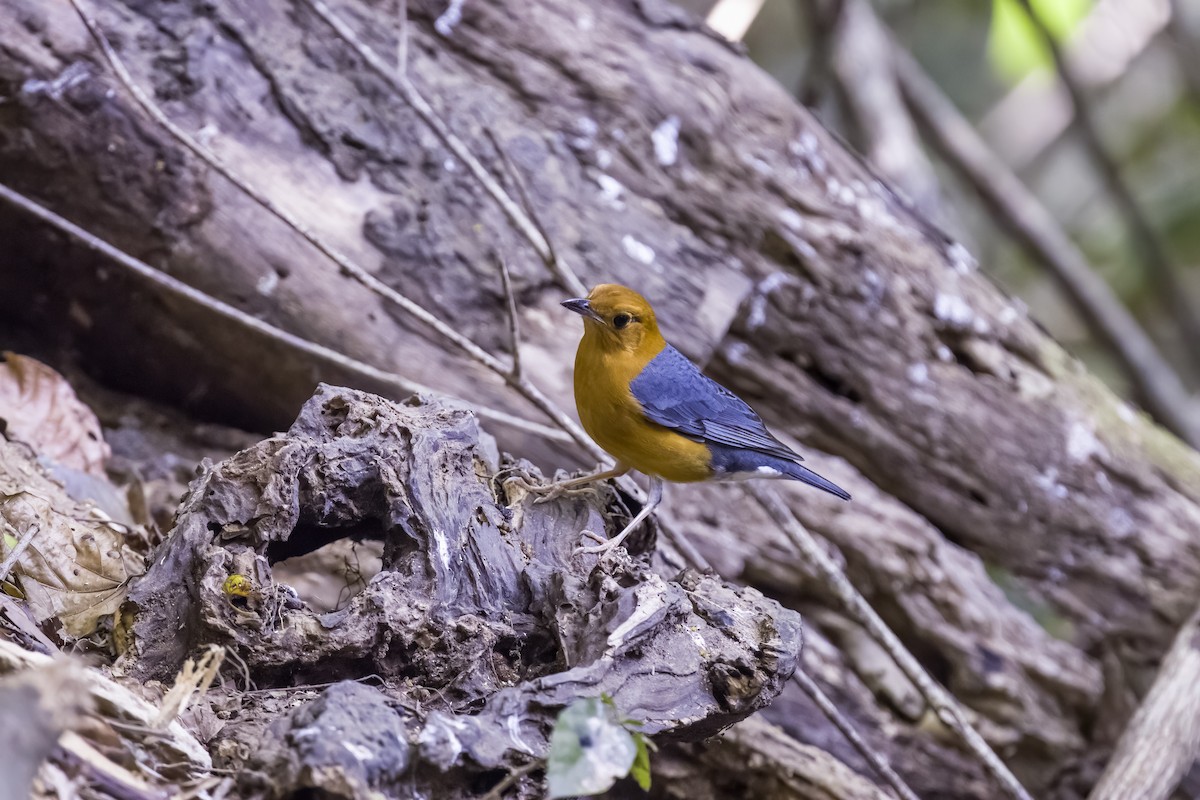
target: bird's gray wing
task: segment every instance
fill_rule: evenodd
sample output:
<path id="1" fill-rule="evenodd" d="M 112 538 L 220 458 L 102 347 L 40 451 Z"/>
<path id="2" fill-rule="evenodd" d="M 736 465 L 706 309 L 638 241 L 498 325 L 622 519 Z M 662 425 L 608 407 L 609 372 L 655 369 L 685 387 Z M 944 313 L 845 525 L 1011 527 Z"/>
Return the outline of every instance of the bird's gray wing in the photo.
<path id="1" fill-rule="evenodd" d="M 675 348 L 668 344 L 630 384 L 631 391 L 649 420 L 697 441 L 751 449 L 793 461 L 801 461 L 801 457 L 772 436 L 758 415 L 742 399 L 700 372 L 699 368 Z"/>

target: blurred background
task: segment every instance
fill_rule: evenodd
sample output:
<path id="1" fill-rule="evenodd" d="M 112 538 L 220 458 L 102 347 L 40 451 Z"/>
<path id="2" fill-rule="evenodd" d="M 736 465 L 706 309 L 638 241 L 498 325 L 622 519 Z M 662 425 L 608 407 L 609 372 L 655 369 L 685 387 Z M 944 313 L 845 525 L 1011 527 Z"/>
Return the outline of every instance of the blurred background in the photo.
<path id="1" fill-rule="evenodd" d="M 742 39 L 751 57 L 811 108 L 940 225 L 966 244 L 988 274 L 1030 306 L 1034 317 L 1117 390 L 1137 400 L 1138 386 L 1055 270 L 1011 235 L 1012 221 L 983 202 L 973 181 L 926 129 L 905 90 L 905 70 L 891 67 L 883 41 L 892 37 L 977 134 L 997 170 L 1013 174 L 1031 191 L 1097 274 L 1150 335 L 1193 397 L 1199 385 L 1200 342 L 1195 339 L 1200 243 L 1196 182 L 1200 174 L 1200 46 L 1200 3 L 1195 0 L 1028 0 L 995 0 L 989 3 L 952 0 L 720 0 L 690 0 L 685 4 L 732 40 Z M 1064 88 L 1047 33 L 1057 45 L 1078 96 Z"/>

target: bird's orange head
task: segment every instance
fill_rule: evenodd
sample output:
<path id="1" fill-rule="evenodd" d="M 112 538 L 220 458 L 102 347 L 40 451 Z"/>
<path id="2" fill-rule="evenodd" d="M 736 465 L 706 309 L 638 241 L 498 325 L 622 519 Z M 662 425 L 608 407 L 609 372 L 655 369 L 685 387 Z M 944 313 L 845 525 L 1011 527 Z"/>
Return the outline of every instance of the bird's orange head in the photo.
<path id="1" fill-rule="evenodd" d="M 616 284 L 600 284 L 593 288 L 586 298 L 579 298 L 563 301 L 563 306 L 581 315 L 585 324 L 584 342 L 611 351 L 623 351 L 653 355 L 662 349 L 665 343 L 659 331 L 654 311 L 646 299 L 632 289 Z"/>

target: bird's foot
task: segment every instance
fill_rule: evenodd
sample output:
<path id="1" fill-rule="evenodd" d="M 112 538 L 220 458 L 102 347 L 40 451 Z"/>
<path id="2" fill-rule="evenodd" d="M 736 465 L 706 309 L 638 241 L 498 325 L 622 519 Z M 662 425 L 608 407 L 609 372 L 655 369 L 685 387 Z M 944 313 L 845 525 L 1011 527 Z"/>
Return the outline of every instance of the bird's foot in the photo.
<path id="1" fill-rule="evenodd" d="M 528 491 L 532 494 L 539 495 L 535 501 L 535 505 L 554 501 L 563 497 L 576 497 L 595 494 L 598 490 L 596 485 L 572 485 L 568 482 L 539 485 L 530 487 Z"/>

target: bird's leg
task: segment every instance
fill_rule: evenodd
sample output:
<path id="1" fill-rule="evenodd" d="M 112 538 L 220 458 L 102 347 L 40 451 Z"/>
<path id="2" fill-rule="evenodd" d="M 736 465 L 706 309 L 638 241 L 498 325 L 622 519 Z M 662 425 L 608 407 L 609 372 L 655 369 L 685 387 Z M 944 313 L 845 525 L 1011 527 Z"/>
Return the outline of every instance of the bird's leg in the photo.
<path id="1" fill-rule="evenodd" d="M 575 491 L 580 487 L 600 481 L 623 476 L 630 468 L 618 463 L 614 467 L 587 475 L 548 485 L 530 487 L 530 493 L 544 495 L 534 502 L 541 503 L 548 502 Z"/>
<path id="2" fill-rule="evenodd" d="M 603 554 L 620 545 L 628 535 L 640 525 L 654 510 L 661 502 L 663 495 L 663 480 L 655 476 L 649 476 L 649 495 L 646 503 L 641 510 L 619 534 L 599 545 L 588 547 L 580 547 L 575 550 L 575 554 Z"/>

